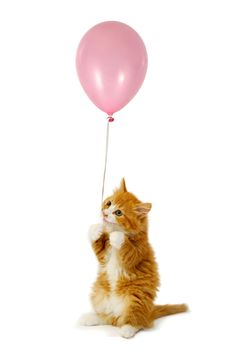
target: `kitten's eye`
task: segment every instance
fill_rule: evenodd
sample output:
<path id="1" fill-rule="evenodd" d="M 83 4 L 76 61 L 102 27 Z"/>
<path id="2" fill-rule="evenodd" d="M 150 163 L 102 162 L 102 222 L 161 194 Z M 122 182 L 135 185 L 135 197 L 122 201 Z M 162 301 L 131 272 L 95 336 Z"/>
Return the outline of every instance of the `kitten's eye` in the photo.
<path id="1" fill-rule="evenodd" d="M 105 204 L 109 207 L 111 206 L 111 201 L 109 201 Z"/>
<path id="2" fill-rule="evenodd" d="M 116 216 L 122 216 L 123 214 L 121 210 L 117 210 L 114 212 Z"/>

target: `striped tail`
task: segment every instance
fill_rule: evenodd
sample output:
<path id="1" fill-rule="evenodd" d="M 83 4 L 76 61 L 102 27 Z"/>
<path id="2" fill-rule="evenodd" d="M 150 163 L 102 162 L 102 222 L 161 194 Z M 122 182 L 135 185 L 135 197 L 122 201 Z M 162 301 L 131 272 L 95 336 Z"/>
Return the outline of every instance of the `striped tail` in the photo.
<path id="1" fill-rule="evenodd" d="M 188 306 L 185 304 L 168 304 L 164 305 L 155 305 L 154 308 L 153 315 L 153 319 L 158 319 L 158 318 L 170 315 L 184 312 L 188 311 Z"/>

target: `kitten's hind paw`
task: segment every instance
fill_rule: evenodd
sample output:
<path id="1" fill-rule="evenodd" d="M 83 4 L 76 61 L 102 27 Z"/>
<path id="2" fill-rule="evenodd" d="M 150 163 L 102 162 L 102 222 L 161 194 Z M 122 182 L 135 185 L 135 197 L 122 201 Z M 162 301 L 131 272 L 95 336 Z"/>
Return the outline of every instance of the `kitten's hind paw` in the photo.
<path id="1" fill-rule="evenodd" d="M 139 329 L 136 328 L 132 326 L 127 324 L 127 325 L 122 326 L 119 331 L 120 335 L 125 338 L 131 338 L 137 333 Z"/>
<path id="2" fill-rule="evenodd" d="M 93 313 L 86 313 L 81 316 L 79 320 L 79 325 L 84 326 L 93 326 L 102 325 L 106 324 L 104 322 L 97 314 Z"/>

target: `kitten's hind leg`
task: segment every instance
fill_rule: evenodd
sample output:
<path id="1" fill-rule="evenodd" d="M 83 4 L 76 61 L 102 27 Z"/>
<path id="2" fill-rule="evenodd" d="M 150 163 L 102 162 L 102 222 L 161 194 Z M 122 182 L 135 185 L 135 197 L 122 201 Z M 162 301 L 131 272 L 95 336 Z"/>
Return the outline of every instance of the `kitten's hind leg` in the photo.
<path id="1" fill-rule="evenodd" d="M 122 337 L 127 338 L 131 338 L 141 329 L 132 326 L 128 324 L 127 324 L 120 327 L 119 332 Z"/>
<path id="2" fill-rule="evenodd" d="M 103 325 L 106 323 L 95 313 L 86 313 L 81 316 L 79 320 L 79 324 L 82 326 L 94 326 Z"/>

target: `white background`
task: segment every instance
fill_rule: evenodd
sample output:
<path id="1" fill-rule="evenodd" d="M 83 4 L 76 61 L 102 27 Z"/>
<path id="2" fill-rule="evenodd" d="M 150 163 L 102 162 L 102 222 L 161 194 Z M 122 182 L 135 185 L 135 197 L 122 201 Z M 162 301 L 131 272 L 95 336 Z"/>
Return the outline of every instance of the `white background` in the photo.
<path id="1" fill-rule="evenodd" d="M 181 0 L 142 1 L 78 0 L 3 1 L 0 5 L 0 284 L 0 347 L 5 350 L 12 349 L 79 349 L 91 346 L 106 349 L 155 347 L 159 349 L 194 349 L 219 348 L 234 349 L 234 304 L 235 166 L 234 161 L 235 139 L 235 67 L 235 14 L 233 1 L 199 0 L 195 1 Z M 160 269 L 162 283 L 158 303 L 188 302 L 191 310 L 188 314 L 169 317 L 158 321 L 154 330 L 139 333 L 133 340 L 125 340 L 116 336 L 116 330 L 110 327 L 84 329 L 77 326 L 76 321 L 81 313 L 89 310 L 89 291 L 96 274 L 96 261 L 86 237 L 89 225 L 98 221 L 103 165 L 106 119 L 104 114 L 89 101 L 78 82 L 75 67 L 75 53 L 79 40 L 90 27 L 104 20 L 119 20 L 127 23 L 137 30 L 145 42 L 149 57 L 149 66 L 146 79 L 139 93 L 130 104 L 116 115 L 116 121 L 111 126 L 110 154 L 108 168 L 106 194 L 119 184 L 121 177 L 125 175 L 128 188 L 142 199 L 154 203 L 150 218 L 150 240 L 155 250 Z"/>

